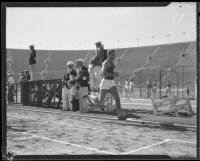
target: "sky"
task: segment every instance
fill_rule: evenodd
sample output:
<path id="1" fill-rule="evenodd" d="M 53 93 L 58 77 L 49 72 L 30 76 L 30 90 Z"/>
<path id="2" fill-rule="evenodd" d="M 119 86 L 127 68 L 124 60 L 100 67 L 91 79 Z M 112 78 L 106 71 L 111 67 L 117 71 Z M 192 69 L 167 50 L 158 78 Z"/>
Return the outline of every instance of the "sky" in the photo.
<path id="1" fill-rule="evenodd" d="M 142 46 L 146 46 L 159 44 L 172 43 L 187 41 L 196 41 L 196 2 L 182 2 L 180 8 L 180 3 L 175 2 L 166 7 L 85 7 L 65 7 L 61 8 L 51 7 L 40 8 L 28 7 L 6 7 L 6 48 L 13 48 L 28 49 L 30 44 L 34 44 L 36 49 L 53 50 L 84 50 L 95 49 L 95 42 L 100 41 L 103 43 L 105 48 L 118 48 Z"/>

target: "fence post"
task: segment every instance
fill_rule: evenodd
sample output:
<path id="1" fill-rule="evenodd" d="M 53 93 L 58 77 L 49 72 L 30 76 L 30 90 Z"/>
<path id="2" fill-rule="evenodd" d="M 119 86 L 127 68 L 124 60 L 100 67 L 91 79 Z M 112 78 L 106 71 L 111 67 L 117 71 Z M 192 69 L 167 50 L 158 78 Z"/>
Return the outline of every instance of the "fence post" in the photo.
<path id="1" fill-rule="evenodd" d="M 182 66 L 183 79 L 182 77 L 183 80 L 182 81 L 182 97 L 184 97 L 184 66 Z"/>
<path id="2" fill-rule="evenodd" d="M 179 76 L 178 72 L 176 72 L 177 74 L 177 97 L 179 97 Z"/>
<path id="3" fill-rule="evenodd" d="M 42 107 L 43 95 L 43 91 L 42 86 L 43 88 L 43 82 L 45 81 L 39 80 L 37 81 L 38 87 L 38 94 L 37 107 Z"/>
<path id="4" fill-rule="evenodd" d="M 16 82 L 16 105 L 17 103 L 18 93 L 18 89 L 17 91 L 18 87 L 17 89 L 18 85 Z"/>
<path id="5" fill-rule="evenodd" d="M 141 97 L 141 72 L 142 70 L 140 68 L 140 99 Z"/>
<path id="6" fill-rule="evenodd" d="M 159 97 L 160 99 L 162 94 L 161 91 L 162 86 L 161 88 L 162 78 L 162 70 L 160 66 L 159 75 L 159 83 L 160 81 L 159 88 Z"/>

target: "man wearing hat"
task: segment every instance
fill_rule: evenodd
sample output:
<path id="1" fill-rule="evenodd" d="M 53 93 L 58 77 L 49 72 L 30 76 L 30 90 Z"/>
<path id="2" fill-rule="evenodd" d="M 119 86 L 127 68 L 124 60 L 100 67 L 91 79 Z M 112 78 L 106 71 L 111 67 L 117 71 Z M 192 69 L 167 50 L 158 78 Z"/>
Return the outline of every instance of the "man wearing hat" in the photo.
<path id="1" fill-rule="evenodd" d="M 29 64 L 29 68 L 31 71 L 31 80 L 34 80 L 35 69 L 36 65 L 36 52 L 34 48 L 34 45 L 31 45 L 29 46 L 30 50 Z"/>
<path id="2" fill-rule="evenodd" d="M 76 80 L 78 84 L 78 92 L 79 104 L 79 108 L 81 113 L 83 112 L 87 112 L 89 111 L 89 107 L 87 103 L 87 99 L 83 99 L 83 95 L 88 92 L 89 82 L 89 75 L 88 68 L 84 66 L 84 61 L 83 59 L 80 59 L 76 60 L 77 75 Z"/>
<path id="3" fill-rule="evenodd" d="M 9 104 L 13 102 L 14 100 L 13 96 L 14 94 L 14 85 L 15 81 L 14 80 L 13 75 L 14 74 L 10 73 L 8 75 L 7 87 L 8 85 L 8 94 L 7 92 L 8 96 L 7 95 L 8 102 Z"/>
<path id="4" fill-rule="evenodd" d="M 23 81 L 27 82 L 30 81 L 30 74 L 28 70 L 24 70 L 24 76 Z"/>
<path id="5" fill-rule="evenodd" d="M 89 70 L 90 75 L 91 79 L 91 83 L 90 83 L 92 88 L 94 89 L 95 87 L 95 89 L 99 87 L 100 79 L 101 79 L 100 75 L 100 71 L 102 66 L 103 61 L 107 59 L 107 50 L 104 49 L 103 45 L 100 41 L 95 43 L 96 47 L 95 55 L 90 59 Z M 94 80 L 97 79 L 97 81 Z"/>
<path id="6" fill-rule="evenodd" d="M 75 78 L 77 74 L 77 73 L 73 67 L 74 67 L 74 63 L 71 61 L 70 61 L 66 63 L 67 67 L 67 69 L 64 75 L 63 80 L 64 86 L 62 90 L 62 94 L 63 106 L 63 110 L 72 110 L 71 98 L 70 89 L 68 82 L 71 80 L 75 80 Z"/>

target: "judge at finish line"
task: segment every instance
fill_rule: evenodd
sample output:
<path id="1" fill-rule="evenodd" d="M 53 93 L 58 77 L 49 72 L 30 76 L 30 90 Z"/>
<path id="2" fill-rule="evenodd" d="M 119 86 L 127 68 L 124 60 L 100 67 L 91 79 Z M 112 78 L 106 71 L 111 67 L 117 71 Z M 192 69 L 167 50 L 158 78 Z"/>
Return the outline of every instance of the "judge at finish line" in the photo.
<path id="1" fill-rule="evenodd" d="M 78 94 L 79 104 L 79 108 L 81 113 L 84 112 L 88 112 L 89 110 L 88 104 L 87 103 L 87 99 L 83 99 L 83 95 L 88 92 L 89 84 L 89 74 L 88 69 L 85 65 L 84 67 L 84 60 L 80 59 L 79 59 L 77 60 L 76 61 L 77 75 L 76 80 L 78 84 Z"/>
<path id="2" fill-rule="evenodd" d="M 71 97 L 70 88 L 68 84 L 70 80 L 75 80 L 75 78 L 77 74 L 75 70 L 74 68 L 73 70 L 74 65 L 72 61 L 68 61 L 70 62 L 67 62 L 67 69 L 64 75 L 63 80 L 64 86 L 62 90 L 62 94 L 63 106 L 63 110 L 72 110 Z"/>

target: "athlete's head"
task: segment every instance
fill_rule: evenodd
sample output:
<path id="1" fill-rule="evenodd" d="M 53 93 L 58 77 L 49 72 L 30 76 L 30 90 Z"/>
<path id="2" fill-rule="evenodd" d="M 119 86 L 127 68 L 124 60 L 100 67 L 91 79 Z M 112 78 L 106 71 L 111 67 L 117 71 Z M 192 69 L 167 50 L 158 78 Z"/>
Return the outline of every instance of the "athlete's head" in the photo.
<path id="1" fill-rule="evenodd" d="M 114 60 L 115 58 L 115 51 L 113 50 L 109 50 L 107 53 L 108 57 L 110 60 Z"/>

